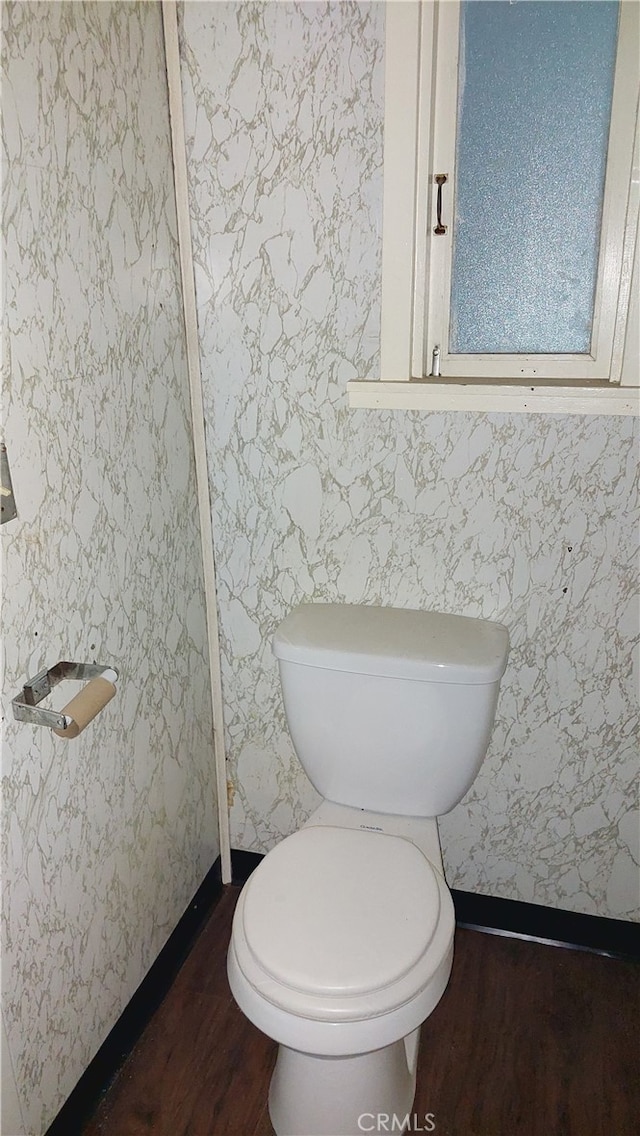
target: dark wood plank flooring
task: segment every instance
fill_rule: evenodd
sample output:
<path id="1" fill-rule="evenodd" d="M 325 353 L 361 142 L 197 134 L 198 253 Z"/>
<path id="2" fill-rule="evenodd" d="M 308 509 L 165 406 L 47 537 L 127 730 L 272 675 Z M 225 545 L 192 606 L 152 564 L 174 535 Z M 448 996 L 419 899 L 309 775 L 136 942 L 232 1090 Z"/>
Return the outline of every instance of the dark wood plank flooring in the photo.
<path id="1" fill-rule="evenodd" d="M 433 1129 L 435 1136 L 635 1136 L 640 1130 L 639 1046 L 640 1032 L 639 970 L 635 964 L 577 951 L 459 929 L 451 982 L 438 1007 L 423 1027 L 412 1131 Z M 266 1101 L 277 1046 L 248 1022 L 234 1004 L 227 985 L 225 960 L 232 916 L 239 889 L 227 887 L 173 985 L 82 1136 L 272 1136 Z"/>

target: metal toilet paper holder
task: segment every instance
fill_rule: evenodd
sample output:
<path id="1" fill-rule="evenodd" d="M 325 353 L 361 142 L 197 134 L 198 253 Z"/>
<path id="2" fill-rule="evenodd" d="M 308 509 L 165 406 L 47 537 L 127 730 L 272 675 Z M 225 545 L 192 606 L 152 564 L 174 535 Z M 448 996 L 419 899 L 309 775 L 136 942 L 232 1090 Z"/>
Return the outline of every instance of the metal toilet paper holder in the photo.
<path id="1" fill-rule="evenodd" d="M 118 674 L 117 668 L 91 663 L 79 663 L 60 661 L 51 668 L 45 668 L 34 677 L 26 680 L 21 693 L 12 699 L 13 715 L 16 720 L 52 728 L 65 729 L 66 721 L 64 712 L 38 708 L 38 704 L 51 693 L 52 688 L 63 680 L 67 679 L 84 681 L 99 677 L 107 670 L 113 671 L 117 678 Z"/>

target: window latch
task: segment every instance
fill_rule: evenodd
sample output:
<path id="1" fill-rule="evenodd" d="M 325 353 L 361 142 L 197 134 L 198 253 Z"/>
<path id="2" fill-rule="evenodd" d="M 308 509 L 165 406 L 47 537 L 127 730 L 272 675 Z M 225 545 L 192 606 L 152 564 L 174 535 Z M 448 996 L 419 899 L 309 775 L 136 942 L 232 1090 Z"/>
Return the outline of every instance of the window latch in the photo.
<path id="1" fill-rule="evenodd" d="M 447 226 L 442 223 L 442 201 L 443 185 L 448 181 L 448 174 L 438 174 L 433 178 L 438 187 L 437 192 L 437 202 L 436 207 L 437 219 L 437 223 L 433 230 L 435 235 L 444 235 L 447 231 Z"/>

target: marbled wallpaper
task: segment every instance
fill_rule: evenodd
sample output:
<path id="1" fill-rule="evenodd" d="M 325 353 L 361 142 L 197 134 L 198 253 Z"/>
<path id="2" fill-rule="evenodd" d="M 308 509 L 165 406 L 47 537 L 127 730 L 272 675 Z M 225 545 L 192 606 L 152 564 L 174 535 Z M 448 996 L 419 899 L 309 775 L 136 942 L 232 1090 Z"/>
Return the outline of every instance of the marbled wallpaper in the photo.
<path id="1" fill-rule="evenodd" d="M 179 274 L 160 5 L 148 3 L 10 3 L 3 5 L 4 53 L 4 421 L 19 516 L 3 527 L 5 673 L 3 683 L 3 1015 L 26 1134 L 37 1136 L 45 1130 L 126 1005 L 218 854 L 204 601 Z M 10 702 L 26 678 L 61 659 L 113 663 L 120 671 L 117 696 L 76 741 L 64 742 L 43 728 L 14 722 Z M 78 688 L 60 692 L 59 706 Z"/>
<path id="2" fill-rule="evenodd" d="M 300 825 L 318 799 L 296 761 L 286 728 L 270 636 L 289 607 L 302 600 L 341 601 L 435 609 L 505 621 L 513 641 L 491 746 L 482 770 L 466 799 L 441 823 L 445 867 L 451 886 L 588 913 L 638 919 L 637 533 L 637 422 L 622 418 L 347 410 L 346 382 L 379 374 L 384 17 L 383 3 L 183 3 L 180 8 L 187 148 L 216 554 L 228 755 L 235 796 L 231 814 L 232 846 L 263 851 Z"/>

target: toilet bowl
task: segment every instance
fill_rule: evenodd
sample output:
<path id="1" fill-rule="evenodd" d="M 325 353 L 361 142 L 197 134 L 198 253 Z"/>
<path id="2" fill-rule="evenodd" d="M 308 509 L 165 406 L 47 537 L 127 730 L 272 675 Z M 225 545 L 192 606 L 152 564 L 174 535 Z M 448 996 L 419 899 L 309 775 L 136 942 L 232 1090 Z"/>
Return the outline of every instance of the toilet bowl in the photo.
<path id="1" fill-rule="evenodd" d="M 227 968 L 232 993 L 248 1019 L 281 1045 L 268 1105 L 277 1136 L 346 1136 L 363 1131 L 358 1118 L 384 1112 L 405 1116 L 413 1102 L 419 1027 L 443 995 L 451 970 L 455 921 L 452 900 L 442 875 L 417 846 L 399 835 L 312 823 L 279 844 L 262 862 L 245 885 L 236 908 Z"/>
<path id="2" fill-rule="evenodd" d="M 420 1028 L 444 993 L 452 966 L 455 918 L 452 900 L 443 873 L 436 817 L 455 807 L 472 783 L 486 751 L 508 650 L 508 634 L 501 624 L 439 613 L 328 604 L 303 605 L 288 615 L 274 637 L 288 723 L 298 758 L 323 801 L 307 823 L 266 855 L 245 886 L 237 902 L 228 957 L 228 975 L 233 996 L 247 1017 L 280 1045 L 269 1094 L 269 1109 L 276 1136 L 358 1136 L 378 1114 L 393 1119 L 398 1132 L 413 1103 Z"/>

